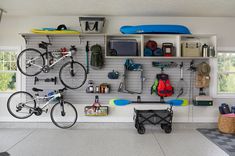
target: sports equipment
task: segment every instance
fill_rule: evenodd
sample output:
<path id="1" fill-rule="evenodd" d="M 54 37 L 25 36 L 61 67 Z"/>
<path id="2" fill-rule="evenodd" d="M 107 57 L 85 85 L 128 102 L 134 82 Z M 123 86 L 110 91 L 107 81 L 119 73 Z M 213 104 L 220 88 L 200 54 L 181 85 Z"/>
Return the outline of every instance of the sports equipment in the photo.
<path id="1" fill-rule="evenodd" d="M 80 34 L 80 32 L 75 30 L 50 30 L 36 29 L 32 29 L 31 31 L 32 33 L 41 34 Z"/>
<path id="2" fill-rule="evenodd" d="M 152 103 L 157 104 L 155 103 L 162 104 L 168 104 L 172 106 L 187 106 L 188 104 L 188 100 L 184 99 L 174 99 L 166 101 L 140 101 L 136 100 L 138 101 L 133 101 L 125 99 L 111 99 L 109 102 L 110 105 L 121 106 L 125 106 L 133 103 L 148 104 L 154 104 Z"/>
<path id="3" fill-rule="evenodd" d="M 53 103 L 54 105 L 51 110 L 50 115 L 52 122 L 58 127 L 63 129 L 72 127 L 76 122 L 77 120 L 77 111 L 76 109 L 71 103 L 64 101 L 64 96 L 63 92 L 67 89 L 66 88 L 60 89 L 52 93 L 51 91 L 48 96 L 39 96 L 38 92 L 42 92 L 44 90 L 36 88 L 32 88 L 33 91 L 36 92 L 35 96 L 34 96 L 27 92 L 23 91 L 19 91 L 12 94 L 9 98 L 7 102 L 7 108 L 10 114 L 14 117 L 20 119 L 25 119 L 29 117 L 34 114 L 39 117 L 43 112 L 47 113 L 48 111 L 48 106 Z M 39 100 L 43 101 L 47 101 L 44 105 L 40 107 L 39 103 L 38 105 Z"/>
<path id="4" fill-rule="evenodd" d="M 76 61 L 75 62 L 72 55 L 77 51 L 77 50 L 75 46 L 71 46 L 70 50 L 68 51 L 60 51 L 62 50 L 50 51 L 48 50 L 48 46 L 52 44 L 51 43 L 47 43 L 42 41 L 39 45 L 39 49 L 40 47 L 46 51 L 42 54 L 39 50 L 32 48 L 28 48 L 24 50 L 18 55 L 17 60 L 17 66 L 20 72 L 25 75 L 28 76 L 35 76 L 41 73 L 41 72 L 48 73 L 57 63 L 62 61 L 63 63 L 65 58 L 70 58 L 70 61 L 69 61 L 61 66 L 59 73 L 59 78 L 62 84 L 66 87 L 70 89 L 77 89 L 79 88 L 85 83 L 87 76 L 85 68 L 82 64 Z M 58 58 L 54 58 L 53 53 L 63 53 L 63 55 Z"/>
<path id="5" fill-rule="evenodd" d="M 191 34 L 191 33 L 188 28 L 182 25 L 138 25 L 136 26 L 123 26 L 120 28 L 120 32 L 124 34 Z"/>

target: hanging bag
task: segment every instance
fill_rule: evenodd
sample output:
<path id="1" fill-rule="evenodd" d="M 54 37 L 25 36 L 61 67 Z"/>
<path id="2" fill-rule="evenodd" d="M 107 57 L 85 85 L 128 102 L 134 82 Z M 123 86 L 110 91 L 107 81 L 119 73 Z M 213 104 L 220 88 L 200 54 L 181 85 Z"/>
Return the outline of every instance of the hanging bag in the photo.
<path id="1" fill-rule="evenodd" d="M 91 48 L 91 57 L 90 62 L 91 68 L 97 70 L 102 68 L 104 64 L 104 60 L 102 52 L 102 49 L 100 45 L 96 44 L 97 45 L 93 45 Z"/>

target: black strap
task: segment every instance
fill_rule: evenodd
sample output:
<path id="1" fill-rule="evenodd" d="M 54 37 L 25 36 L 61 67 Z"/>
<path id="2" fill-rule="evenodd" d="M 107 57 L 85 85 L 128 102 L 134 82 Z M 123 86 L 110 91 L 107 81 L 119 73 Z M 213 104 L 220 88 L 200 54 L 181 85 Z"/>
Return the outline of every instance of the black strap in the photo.
<path id="1" fill-rule="evenodd" d="M 87 30 L 92 31 L 95 29 L 97 32 L 98 30 L 98 22 L 96 21 L 92 29 L 91 29 L 88 21 L 86 21 L 85 28 L 86 31 L 89 31 Z"/>

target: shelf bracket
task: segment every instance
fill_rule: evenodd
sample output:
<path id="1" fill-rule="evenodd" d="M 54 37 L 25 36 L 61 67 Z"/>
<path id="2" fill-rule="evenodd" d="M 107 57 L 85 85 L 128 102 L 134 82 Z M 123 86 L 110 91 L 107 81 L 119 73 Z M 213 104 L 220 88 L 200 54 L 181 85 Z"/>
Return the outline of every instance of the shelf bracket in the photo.
<path id="1" fill-rule="evenodd" d="M 28 42 L 26 36 L 24 35 L 20 35 L 22 36 L 24 40 L 26 45 L 27 45 Z"/>
<path id="2" fill-rule="evenodd" d="M 82 36 L 78 35 L 79 40 L 79 44 L 81 44 L 81 37 Z"/>
<path id="3" fill-rule="evenodd" d="M 3 13 L 8 13 L 6 11 L 1 8 L 0 9 L 0 23 L 2 18 Z"/>

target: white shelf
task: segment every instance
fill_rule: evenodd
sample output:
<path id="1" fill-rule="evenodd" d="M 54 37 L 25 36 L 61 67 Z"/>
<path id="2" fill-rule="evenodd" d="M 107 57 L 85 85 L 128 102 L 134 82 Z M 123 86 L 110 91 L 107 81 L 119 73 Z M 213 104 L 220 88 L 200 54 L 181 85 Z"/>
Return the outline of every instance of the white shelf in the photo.
<path id="1" fill-rule="evenodd" d="M 128 58 L 133 59 L 144 58 L 140 56 L 105 56 L 105 58 L 110 59 L 124 59 Z"/>
<path id="2" fill-rule="evenodd" d="M 179 59 L 186 59 L 184 60 L 191 59 L 189 60 L 194 59 L 196 60 L 197 59 L 206 59 L 204 60 L 208 59 L 212 59 L 217 57 L 172 57 L 156 56 L 157 57 L 153 56 L 152 57 L 146 56 L 142 57 L 144 56 L 107 56 L 104 58 L 109 59 L 128 59 L 126 58 L 135 59 L 161 59 L 165 60 L 169 59 L 170 60 L 177 59 L 181 60 Z"/>
<path id="3" fill-rule="evenodd" d="M 53 34 L 47 33 L 49 34 L 44 34 L 30 33 L 19 33 L 19 35 L 24 36 L 28 36 L 35 37 L 40 36 L 38 37 L 43 36 L 105 36 L 105 34 L 81 34 L 83 33 L 79 34 Z"/>
<path id="4" fill-rule="evenodd" d="M 116 34 L 112 35 L 106 35 L 106 41 L 105 39 L 106 45 L 105 54 L 106 58 L 133 58 L 152 59 L 210 59 L 215 57 L 183 57 L 182 58 L 181 51 L 181 43 L 193 40 L 198 40 L 201 44 L 202 45 L 205 43 L 211 46 L 215 47 L 215 56 L 217 55 L 217 42 L 216 35 L 214 34 L 197 34 L 187 35 L 181 34 L 183 35 L 175 34 L 131 34 L 129 35 Z M 139 45 L 139 56 L 131 56 L 133 57 L 125 56 L 109 56 L 107 51 L 108 47 L 109 38 L 129 39 L 136 39 Z M 161 44 L 167 42 L 173 43 L 173 44 L 175 48 L 175 53 L 173 57 L 165 57 L 153 56 L 149 57 L 149 56 L 144 57 L 144 49 L 145 43 L 149 40 L 153 40 L 157 42 L 159 47 L 161 48 Z"/>
<path id="5" fill-rule="evenodd" d="M 44 36 L 50 38 L 50 37 L 77 36 L 79 37 L 84 36 L 97 36 L 104 37 L 106 43 L 105 50 L 105 58 L 113 59 L 120 58 L 124 59 L 126 58 L 157 59 L 210 59 L 215 57 L 182 57 L 181 54 L 181 43 L 192 40 L 196 40 L 200 42 L 202 46 L 205 43 L 215 48 L 215 56 L 217 56 L 217 39 L 215 34 L 185 34 L 180 35 L 178 34 L 103 34 L 105 33 L 99 34 L 49 34 L 45 34 L 25 33 L 20 33 L 21 36 L 26 37 L 40 37 Z M 110 56 L 108 53 L 108 43 L 110 39 L 136 39 L 138 43 L 138 55 L 140 56 Z M 165 42 L 172 42 L 176 49 L 175 57 L 165 57 L 151 56 L 153 57 L 144 56 L 144 49 L 145 43 L 148 39 L 155 40 L 159 45 L 161 48 L 161 44 Z"/>

